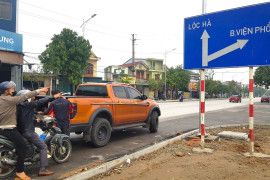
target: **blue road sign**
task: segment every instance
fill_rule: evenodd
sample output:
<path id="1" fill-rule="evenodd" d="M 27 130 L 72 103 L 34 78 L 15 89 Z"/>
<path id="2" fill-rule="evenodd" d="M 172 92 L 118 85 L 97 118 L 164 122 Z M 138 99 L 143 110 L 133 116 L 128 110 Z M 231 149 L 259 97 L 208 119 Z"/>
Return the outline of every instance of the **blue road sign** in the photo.
<path id="1" fill-rule="evenodd" d="M 184 32 L 184 69 L 196 69 L 219 68 L 235 67 L 254 66 L 263 66 L 270 65 L 270 3 L 264 3 L 262 4 L 254 5 L 235 9 L 212 13 L 194 17 L 185 18 L 184 25 L 185 23 Z"/>

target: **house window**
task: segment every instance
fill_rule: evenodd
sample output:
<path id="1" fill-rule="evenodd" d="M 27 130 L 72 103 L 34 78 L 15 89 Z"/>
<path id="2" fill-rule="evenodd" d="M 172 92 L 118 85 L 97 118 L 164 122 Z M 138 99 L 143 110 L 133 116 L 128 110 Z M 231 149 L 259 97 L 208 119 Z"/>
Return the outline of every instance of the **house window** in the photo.
<path id="1" fill-rule="evenodd" d="M 136 71 L 136 77 L 137 79 L 141 79 L 140 76 L 140 71 Z"/>
<path id="2" fill-rule="evenodd" d="M 93 76 L 93 64 L 89 63 L 88 62 L 88 66 L 87 69 L 86 74 L 88 74 L 92 76 Z"/>
<path id="3" fill-rule="evenodd" d="M 136 78 L 139 79 L 143 79 L 144 77 L 144 71 L 136 71 Z"/>
<path id="4" fill-rule="evenodd" d="M 146 74 L 146 79 L 149 80 L 149 74 Z"/>
<path id="5" fill-rule="evenodd" d="M 160 79 L 160 74 L 155 74 L 155 79 L 157 79 L 155 80 Z"/>

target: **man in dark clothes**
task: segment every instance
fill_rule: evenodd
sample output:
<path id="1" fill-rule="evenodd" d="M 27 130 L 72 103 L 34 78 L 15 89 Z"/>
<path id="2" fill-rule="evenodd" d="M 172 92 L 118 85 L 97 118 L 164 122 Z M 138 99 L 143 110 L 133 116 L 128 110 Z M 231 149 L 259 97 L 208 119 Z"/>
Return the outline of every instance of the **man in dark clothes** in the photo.
<path id="1" fill-rule="evenodd" d="M 25 138 L 36 146 L 40 151 L 40 169 L 38 173 L 38 175 L 46 176 L 47 175 L 51 175 L 55 173 L 46 169 L 46 166 L 48 166 L 47 151 L 47 145 L 46 145 L 35 131 L 35 127 L 36 121 L 34 109 L 35 108 L 39 107 L 49 102 L 61 97 L 60 93 L 53 96 L 50 96 L 43 98 L 39 100 L 35 100 L 35 96 L 17 105 L 17 127 L 19 131 Z M 31 92 L 28 90 L 22 90 L 17 93 L 17 96 L 20 96 L 29 92 Z"/>
<path id="2" fill-rule="evenodd" d="M 49 88 L 48 87 L 38 90 L 33 91 L 20 96 L 12 96 L 14 92 L 14 88 L 17 87 L 15 83 L 11 81 L 10 82 L 6 81 L 0 84 L 0 94 L 1 92 L 0 101 L 0 126 L 1 130 L 0 134 L 5 136 L 8 138 L 15 144 L 18 157 L 17 158 L 17 164 L 16 166 L 17 170 L 16 175 L 21 179 L 27 180 L 31 180 L 31 178 L 26 175 L 24 171 L 24 163 L 26 151 L 26 144 L 22 136 L 17 129 L 16 112 L 16 105 L 32 97 L 37 95 L 41 92 L 47 92 Z"/>
<path id="3" fill-rule="evenodd" d="M 60 128 L 63 134 L 70 136 L 70 114 L 73 110 L 72 105 L 70 101 L 63 97 L 61 98 L 59 98 L 51 102 L 50 106 L 49 106 L 48 110 L 44 111 L 44 113 L 40 113 L 45 115 L 50 114 L 53 112 L 57 122 L 56 126 Z M 57 90 L 53 92 L 53 94 L 57 94 L 61 92 L 58 90 Z"/>

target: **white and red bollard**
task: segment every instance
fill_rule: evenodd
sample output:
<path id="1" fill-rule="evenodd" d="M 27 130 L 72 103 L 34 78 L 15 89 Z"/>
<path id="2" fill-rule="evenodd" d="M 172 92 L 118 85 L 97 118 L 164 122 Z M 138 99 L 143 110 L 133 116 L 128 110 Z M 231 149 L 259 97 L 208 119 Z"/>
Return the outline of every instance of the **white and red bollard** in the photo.
<path id="1" fill-rule="evenodd" d="M 205 70 L 203 69 L 200 70 L 201 74 L 200 72 L 201 78 L 200 76 L 201 81 L 200 85 L 201 83 L 200 100 L 201 104 L 200 113 L 201 117 L 200 115 L 201 121 L 201 148 L 204 149 L 205 139 L 204 141 L 205 137 L 205 123 L 204 125 L 205 117 Z"/>
<path id="2" fill-rule="evenodd" d="M 249 67 L 249 130 L 250 146 L 250 154 L 253 154 L 254 152 L 254 113 L 253 96 L 253 67 Z"/>

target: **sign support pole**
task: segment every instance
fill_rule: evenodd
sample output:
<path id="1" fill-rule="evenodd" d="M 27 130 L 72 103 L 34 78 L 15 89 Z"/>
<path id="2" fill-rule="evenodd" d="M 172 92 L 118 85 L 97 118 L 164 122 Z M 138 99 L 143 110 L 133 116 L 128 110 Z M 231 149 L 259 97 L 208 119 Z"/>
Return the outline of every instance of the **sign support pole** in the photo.
<path id="1" fill-rule="evenodd" d="M 204 149 L 205 141 L 204 143 L 205 135 L 205 126 L 204 124 L 205 116 L 204 112 L 205 114 L 205 71 L 206 70 L 202 69 L 200 71 L 201 78 L 200 76 L 201 83 L 200 90 L 200 119 L 201 124 L 200 122 L 201 128 L 201 148 Z"/>
<path id="2" fill-rule="evenodd" d="M 254 113 L 253 96 L 253 67 L 249 67 L 249 130 L 250 146 L 250 154 L 253 154 L 254 152 L 254 136 L 253 132 L 254 128 Z"/>

